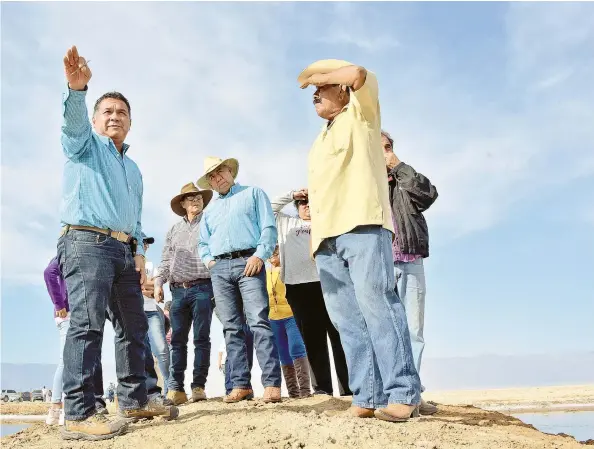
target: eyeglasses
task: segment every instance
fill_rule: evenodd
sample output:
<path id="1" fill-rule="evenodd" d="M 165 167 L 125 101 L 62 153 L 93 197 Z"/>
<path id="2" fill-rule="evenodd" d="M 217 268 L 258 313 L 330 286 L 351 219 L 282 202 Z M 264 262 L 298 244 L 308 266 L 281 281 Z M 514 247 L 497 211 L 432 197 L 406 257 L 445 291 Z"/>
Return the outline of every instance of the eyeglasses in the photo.
<path id="1" fill-rule="evenodd" d="M 194 196 L 186 196 L 184 199 L 190 202 L 198 202 L 202 201 L 202 197 L 201 195 L 198 195 Z"/>
<path id="2" fill-rule="evenodd" d="M 300 206 L 305 205 L 303 206 L 307 206 L 309 204 L 307 200 L 299 200 L 298 202 L 297 200 L 297 205 Z"/>

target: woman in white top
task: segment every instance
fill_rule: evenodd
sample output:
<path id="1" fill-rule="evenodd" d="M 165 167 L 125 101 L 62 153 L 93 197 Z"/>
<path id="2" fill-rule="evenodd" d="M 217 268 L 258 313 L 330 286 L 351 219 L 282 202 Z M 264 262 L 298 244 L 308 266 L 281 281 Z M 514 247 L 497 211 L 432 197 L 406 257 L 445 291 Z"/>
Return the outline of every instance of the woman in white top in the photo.
<path id="1" fill-rule="evenodd" d="M 319 277 L 316 266 L 310 255 L 310 234 L 311 226 L 307 188 L 289 192 L 271 201 L 276 218 L 281 264 L 281 279 L 286 286 L 286 296 L 304 340 L 311 368 L 311 381 L 315 394 L 326 394 L 333 395 L 330 360 L 327 342 L 328 336 L 331 343 L 340 396 L 348 396 L 352 394 L 348 386 L 348 375 L 346 362 L 339 335 L 329 318 L 324 301 Z M 293 201 L 299 216 L 293 216 L 280 212 L 284 207 Z"/>

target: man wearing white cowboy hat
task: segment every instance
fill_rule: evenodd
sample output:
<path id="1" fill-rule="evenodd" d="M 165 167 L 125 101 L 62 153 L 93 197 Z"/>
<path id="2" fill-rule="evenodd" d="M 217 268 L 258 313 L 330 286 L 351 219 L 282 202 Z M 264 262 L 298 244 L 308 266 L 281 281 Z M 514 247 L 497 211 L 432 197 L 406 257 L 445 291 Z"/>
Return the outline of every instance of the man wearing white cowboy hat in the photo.
<path id="1" fill-rule="evenodd" d="M 265 402 L 280 402 L 281 373 L 278 353 L 268 318 L 268 297 L 264 261 L 270 257 L 276 245 L 277 235 L 274 216 L 269 199 L 262 189 L 235 184 L 239 166 L 237 159 L 222 159 L 208 156 L 204 163 L 204 174 L 196 183 L 202 188 L 211 187 L 219 193 L 219 198 L 206 210 L 200 226 L 200 237 L 199 250 L 200 256 L 211 272 L 216 307 L 223 326 L 227 351 L 227 363 L 230 368 L 233 390 L 225 397 L 224 402 L 236 402 L 254 397 L 250 384 L 250 373 L 247 360 L 244 326 L 245 320 L 254 334 L 256 353 L 261 368 Z"/>
<path id="2" fill-rule="evenodd" d="M 374 74 L 361 67 L 339 60 L 322 60 L 311 64 L 297 78 L 302 89 L 310 85 L 316 86 L 313 101 L 317 114 L 327 121 L 309 152 L 309 196 L 312 246 L 329 315 L 340 335 L 348 366 L 350 388 L 353 393 L 353 402 L 349 413 L 357 417 L 375 417 L 389 421 L 404 421 L 416 413 L 420 398 L 420 380 L 414 365 L 404 308 L 394 289 L 391 242 L 394 234 L 380 131 L 381 125 L 377 80 Z"/>
<path id="3" fill-rule="evenodd" d="M 203 211 L 213 197 L 213 190 L 200 190 L 191 182 L 182 187 L 181 192 L 172 199 L 170 204 L 174 213 L 182 217 L 168 232 L 162 252 L 162 260 L 155 278 L 155 298 L 160 302 L 164 300 L 163 285 L 169 281 L 172 297 L 170 313 L 170 321 L 172 330 L 171 343 L 171 365 L 167 397 L 175 404 L 182 404 L 188 400 L 184 388 L 184 375 L 187 364 L 187 347 L 190 328 L 193 324 L 194 361 L 193 378 L 191 385 L 193 402 L 207 399 L 204 390 L 210 364 L 210 331 L 212 316 L 211 300 L 213 295 L 210 273 L 198 254 L 199 230 L 200 223 L 203 218 Z"/>

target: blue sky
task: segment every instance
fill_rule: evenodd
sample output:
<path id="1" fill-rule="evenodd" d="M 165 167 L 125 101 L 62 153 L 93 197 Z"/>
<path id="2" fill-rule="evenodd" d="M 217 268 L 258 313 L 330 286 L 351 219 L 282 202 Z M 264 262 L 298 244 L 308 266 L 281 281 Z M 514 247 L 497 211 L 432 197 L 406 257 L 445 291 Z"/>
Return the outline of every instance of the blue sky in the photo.
<path id="1" fill-rule="evenodd" d="M 426 357 L 594 351 L 594 261 L 594 200 L 594 4 L 580 3 L 107 3 L 2 3 L 2 226 L 1 309 L 2 361 L 55 363 L 59 341 L 41 272 L 54 253 L 58 231 L 63 155 L 60 147 L 61 95 L 64 86 L 62 56 L 73 43 L 90 62 L 94 74 L 89 87 L 88 105 L 107 90 L 120 90 L 131 100 L 133 124 L 129 135 L 130 155 L 143 171 L 145 190 L 143 222 L 145 230 L 157 239 L 148 256 L 157 263 L 166 230 L 177 220 L 167 205 L 182 185 L 200 176 L 205 155 L 239 158 L 239 182 L 261 186 L 271 197 L 305 185 L 307 152 L 322 123 L 313 110 L 310 91 L 299 90 L 295 78 L 306 65 L 320 58 L 343 58 L 373 70 L 379 79 L 383 127 L 393 135 L 398 156 L 431 179 L 441 196 L 426 215 L 430 227 L 431 257 L 427 260 Z M 214 353 L 221 339 L 221 327 L 215 319 L 212 335 Z M 114 359 L 110 336 L 104 346 L 104 363 Z"/>

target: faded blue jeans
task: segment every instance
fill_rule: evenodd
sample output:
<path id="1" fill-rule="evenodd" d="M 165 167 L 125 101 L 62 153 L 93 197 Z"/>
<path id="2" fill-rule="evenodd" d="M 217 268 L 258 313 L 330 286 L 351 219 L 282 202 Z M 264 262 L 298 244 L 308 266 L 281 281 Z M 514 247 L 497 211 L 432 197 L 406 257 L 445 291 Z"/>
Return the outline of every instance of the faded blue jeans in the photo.
<path id="1" fill-rule="evenodd" d="M 229 367 L 233 388 L 248 388 L 251 384 L 251 375 L 247 359 L 244 312 L 247 323 L 254 336 L 254 345 L 256 349 L 256 356 L 262 371 L 261 381 L 264 387 L 281 387 L 281 373 L 278 354 L 268 317 L 269 311 L 269 300 L 266 285 L 266 273 L 264 267 L 256 276 L 248 277 L 243 274 L 246 264 L 247 256 L 233 259 L 220 259 L 210 269 L 216 306 L 224 331 L 227 353 L 226 363 Z"/>
<path id="2" fill-rule="evenodd" d="M 425 344 L 423 335 L 426 287 L 423 258 L 419 258 L 412 262 L 394 262 L 394 271 L 398 290 L 402 303 L 405 308 L 414 362 L 417 371 L 420 375 L 421 367 L 421 360 Z"/>
<path id="3" fill-rule="evenodd" d="M 294 360 L 305 357 L 307 354 L 303 339 L 296 322 L 295 318 L 292 316 L 287 318 L 278 320 L 269 320 L 275 337 L 280 359 L 281 366 L 292 365 Z"/>
<path id="4" fill-rule="evenodd" d="M 167 395 L 168 389 L 168 384 L 170 365 L 170 354 L 168 345 L 166 341 L 164 317 L 160 311 L 144 311 L 147 317 L 149 328 L 148 335 L 151 353 L 151 357 L 154 356 L 157 360 L 159 366 L 159 370 L 163 379 L 163 395 Z"/>
<path id="5" fill-rule="evenodd" d="M 420 380 L 414 365 L 404 308 L 394 289 L 395 284 L 390 232 L 379 226 L 359 226 L 348 233 L 325 239 L 316 253 L 315 258 L 329 315 L 339 334 L 346 357 L 349 375 L 349 385 L 353 395 L 353 405 L 368 408 L 381 408 L 393 403 L 416 405 L 420 403 Z"/>
<path id="6" fill-rule="evenodd" d="M 253 334 L 246 323 L 243 327 L 246 337 L 246 346 L 248 365 L 250 372 L 253 366 L 253 359 L 254 347 Z M 230 366 L 227 362 L 225 365 L 225 387 L 226 395 L 228 395 L 232 392 L 233 386 L 231 379 L 231 373 L 229 367 Z M 250 384 L 249 388 L 252 388 Z"/>
<path id="7" fill-rule="evenodd" d="M 204 283 L 195 285 L 187 289 L 182 287 L 172 289 L 172 303 L 170 311 L 170 319 L 172 331 L 171 342 L 172 349 L 171 354 L 171 363 L 169 383 L 169 389 L 176 391 L 184 391 L 184 375 L 187 365 L 188 342 L 190 329 L 193 325 L 194 363 L 191 388 L 204 388 L 210 365 L 210 353 L 211 349 L 210 332 L 212 317 L 212 311 L 211 300 L 213 296 L 212 284 L 209 280 Z"/>
<path id="8" fill-rule="evenodd" d="M 119 408 L 124 410 L 142 408 L 148 401 L 145 380 L 145 340 L 148 329 L 148 322 L 143 308 L 144 302 L 140 286 L 140 275 L 136 270 L 130 246 L 108 236 L 89 231 L 71 230 L 58 240 L 58 258 L 67 289 L 70 312 L 70 326 L 65 340 L 63 383 L 65 396 L 64 409 L 66 420 L 83 420 L 95 413 L 95 388 L 94 384 L 95 366 L 100 359 L 106 311 L 114 328 L 115 336 L 115 354 Z"/>

